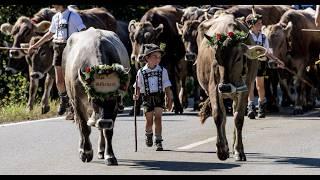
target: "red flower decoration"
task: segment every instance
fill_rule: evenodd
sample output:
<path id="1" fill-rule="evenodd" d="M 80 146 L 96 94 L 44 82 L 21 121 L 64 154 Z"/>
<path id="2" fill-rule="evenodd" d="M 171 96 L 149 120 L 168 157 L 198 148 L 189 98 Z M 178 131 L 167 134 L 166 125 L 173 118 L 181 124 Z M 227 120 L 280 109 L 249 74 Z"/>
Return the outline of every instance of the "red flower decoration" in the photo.
<path id="1" fill-rule="evenodd" d="M 232 38 L 234 35 L 234 33 L 232 32 L 228 32 L 227 35 Z"/>
<path id="2" fill-rule="evenodd" d="M 221 36 L 222 38 L 221 34 L 217 33 L 216 36 L 216 38 L 218 41 L 221 40 Z"/>
<path id="3" fill-rule="evenodd" d="M 91 69 L 90 67 L 86 67 L 85 71 L 86 73 L 90 73 Z"/>

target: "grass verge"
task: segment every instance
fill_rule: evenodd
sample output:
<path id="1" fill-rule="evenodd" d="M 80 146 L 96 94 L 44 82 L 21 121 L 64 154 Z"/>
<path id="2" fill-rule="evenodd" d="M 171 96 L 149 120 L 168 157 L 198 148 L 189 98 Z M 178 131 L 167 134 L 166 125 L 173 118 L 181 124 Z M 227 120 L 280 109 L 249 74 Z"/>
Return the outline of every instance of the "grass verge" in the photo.
<path id="1" fill-rule="evenodd" d="M 59 101 L 50 101 L 50 111 L 46 114 L 41 114 L 41 106 L 40 104 L 36 104 L 34 105 L 34 109 L 32 111 L 28 111 L 25 104 L 15 104 L 4 107 L 0 107 L 0 124 L 3 124 L 17 122 L 35 120 L 49 118 L 53 117 L 57 117 L 57 110 L 59 103 Z"/>

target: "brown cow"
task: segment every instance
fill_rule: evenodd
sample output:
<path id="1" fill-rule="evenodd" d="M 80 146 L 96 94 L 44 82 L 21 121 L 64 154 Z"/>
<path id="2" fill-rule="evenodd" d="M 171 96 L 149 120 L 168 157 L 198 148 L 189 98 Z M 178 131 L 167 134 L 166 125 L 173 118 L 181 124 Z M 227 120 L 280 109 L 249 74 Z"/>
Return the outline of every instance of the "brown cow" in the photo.
<path id="1" fill-rule="evenodd" d="M 295 114 L 299 114 L 303 113 L 303 109 L 307 104 L 307 97 L 310 97 L 310 94 L 304 94 L 310 92 L 310 88 L 307 84 L 303 83 L 299 78 L 307 79 L 306 73 L 306 67 L 313 64 L 318 58 L 320 50 L 320 37 L 317 33 L 305 32 L 301 31 L 301 29 L 320 29 L 319 27 L 317 28 L 314 23 L 314 12 L 310 12 L 310 10 L 290 10 L 283 14 L 283 15 L 278 23 L 274 25 L 268 26 L 265 30 L 270 43 L 270 47 L 273 48 L 274 54 L 279 58 L 283 60 L 288 68 L 295 71 L 299 77 L 296 82 L 295 85 L 298 95 L 297 99 L 295 101 L 295 108 L 293 112 Z M 292 77 L 292 73 L 291 75 L 286 77 L 288 78 Z M 308 91 L 305 90 L 309 89 Z"/>
<path id="2" fill-rule="evenodd" d="M 132 44 L 132 50 L 131 61 L 135 63 L 136 69 L 140 68 L 139 62 L 143 56 L 141 48 L 145 44 L 149 43 L 153 43 L 159 45 L 162 43 L 166 45 L 165 50 L 165 54 L 160 64 L 168 69 L 169 78 L 172 83 L 172 87 L 174 102 L 175 113 L 182 113 L 183 109 L 179 100 L 178 93 L 178 87 L 179 81 L 186 77 L 186 70 L 181 68 L 185 67 L 182 60 L 185 54 L 184 46 L 176 28 L 176 22 L 179 22 L 182 16 L 183 12 L 177 8 L 173 6 L 167 5 L 168 6 L 157 7 L 153 8 L 146 12 L 139 22 L 132 20 L 129 24 L 130 39 Z M 186 83 L 182 83 L 182 87 L 183 85 Z"/>
<path id="3" fill-rule="evenodd" d="M 209 29 L 204 35 L 207 38 L 203 38 L 199 45 L 199 50 L 197 60 L 197 74 L 200 85 L 206 92 L 209 97 L 207 104 L 204 108 L 209 108 L 209 112 L 212 111 L 212 115 L 216 125 L 217 131 L 217 155 L 220 160 L 226 160 L 229 156 L 229 151 L 228 142 L 226 136 L 225 126 L 226 122 L 226 111 L 223 103 L 223 99 L 230 98 L 233 100 L 234 118 L 235 124 L 233 150 L 235 160 L 240 161 L 246 161 L 242 140 L 242 129 L 244 121 L 245 112 L 248 101 L 248 91 L 257 73 L 258 61 L 246 60 L 243 55 L 247 55 L 250 54 L 251 50 L 255 51 L 255 48 L 250 48 L 242 42 L 246 41 L 250 44 L 255 44 L 248 34 L 248 30 L 248 29 L 238 25 L 233 15 L 224 15 L 217 18 Z M 213 44 L 211 36 L 218 36 L 219 33 L 237 32 L 239 30 L 244 30 L 247 34 L 246 36 L 239 36 L 242 38 L 227 38 L 219 45 L 208 45 L 208 40 Z M 205 115 L 201 114 L 201 121 L 203 124 L 206 119 Z M 257 57 L 248 56 L 253 59 Z M 236 37 L 231 35 L 228 37 Z"/>

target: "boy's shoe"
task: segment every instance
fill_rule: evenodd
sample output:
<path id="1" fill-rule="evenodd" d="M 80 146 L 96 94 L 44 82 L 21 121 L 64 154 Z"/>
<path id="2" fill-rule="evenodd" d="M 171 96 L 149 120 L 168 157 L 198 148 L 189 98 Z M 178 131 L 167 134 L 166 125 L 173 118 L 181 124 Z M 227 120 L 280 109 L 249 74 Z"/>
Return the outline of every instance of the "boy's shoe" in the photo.
<path id="1" fill-rule="evenodd" d="M 163 151 L 162 142 L 164 140 L 156 140 L 155 143 L 156 147 L 156 151 Z"/>
<path id="2" fill-rule="evenodd" d="M 153 133 L 147 134 L 146 132 L 145 136 L 146 134 L 146 140 L 145 138 L 146 144 L 148 147 L 152 147 L 153 145 Z"/>
<path id="3" fill-rule="evenodd" d="M 247 116 L 251 119 L 255 119 L 256 112 L 255 109 L 255 105 L 252 103 L 248 105 L 248 112 Z"/>
<path id="4" fill-rule="evenodd" d="M 265 114 L 266 102 L 259 102 L 258 107 L 258 118 L 264 118 L 267 116 Z"/>

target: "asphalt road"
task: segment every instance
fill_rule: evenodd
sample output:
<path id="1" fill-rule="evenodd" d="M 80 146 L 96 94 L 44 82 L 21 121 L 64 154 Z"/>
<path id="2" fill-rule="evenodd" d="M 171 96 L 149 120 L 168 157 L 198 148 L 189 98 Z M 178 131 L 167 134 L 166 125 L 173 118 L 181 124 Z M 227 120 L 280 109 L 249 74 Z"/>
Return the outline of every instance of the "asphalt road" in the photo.
<path id="1" fill-rule="evenodd" d="M 247 162 L 235 162 L 233 158 L 223 161 L 218 160 L 216 155 L 215 140 L 216 132 L 212 117 L 204 125 L 200 124 L 197 112 L 187 111 L 182 115 L 175 115 L 171 113 L 165 113 L 163 120 L 163 144 L 165 151 L 161 152 L 156 152 L 154 147 L 150 148 L 144 145 L 144 121 L 142 116 L 138 117 L 138 152 L 134 152 L 134 123 L 133 118 L 121 113 L 116 121 L 113 142 L 115 154 L 118 159 L 119 166 L 111 167 L 105 165 L 103 160 L 99 160 L 96 155 L 97 149 L 98 131 L 94 128 L 91 135 L 94 151 L 94 157 L 91 163 L 84 163 L 79 159 L 78 150 L 79 134 L 75 124 L 62 118 L 14 124 L 0 125 L 0 174 L 122 174 L 241 174 L 320 174 L 320 110 L 310 112 L 302 116 L 270 115 L 264 119 L 250 120 L 246 118 L 243 133 L 245 150 L 247 157 Z M 232 143 L 233 120 L 228 115 L 227 124 L 227 131 L 230 146 Z"/>

